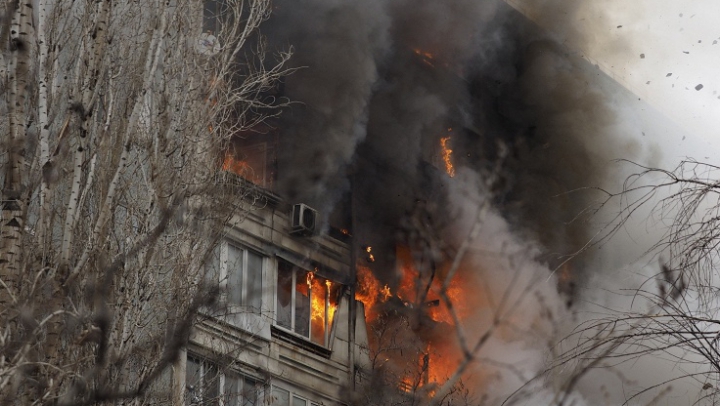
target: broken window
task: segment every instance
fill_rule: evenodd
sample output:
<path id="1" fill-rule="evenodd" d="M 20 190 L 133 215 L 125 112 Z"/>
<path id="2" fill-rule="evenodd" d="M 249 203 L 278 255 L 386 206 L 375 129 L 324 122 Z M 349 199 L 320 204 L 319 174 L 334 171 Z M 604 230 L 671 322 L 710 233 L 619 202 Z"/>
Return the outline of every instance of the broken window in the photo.
<path id="1" fill-rule="evenodd" d="M 261 404 L 261 393 L 262 385 L 256 380 L 231 370 L 221 371 L 215 364 L 188 355 L 186 366 L 186 404 L 196 406 L 256 406 Z"/>
<path id="2" fill-rule="evenodd" d="M 276 312 L 276 324 L 301 336 L 308 338 L 314 343 L 324 346 L 329 346 L 330 332 L 335 312 L 337 308 L 340 285 L 319 276 L 314 272 L 305 270 L 286 261 L 279 259 L 278 268 L 277 301 Z"/>

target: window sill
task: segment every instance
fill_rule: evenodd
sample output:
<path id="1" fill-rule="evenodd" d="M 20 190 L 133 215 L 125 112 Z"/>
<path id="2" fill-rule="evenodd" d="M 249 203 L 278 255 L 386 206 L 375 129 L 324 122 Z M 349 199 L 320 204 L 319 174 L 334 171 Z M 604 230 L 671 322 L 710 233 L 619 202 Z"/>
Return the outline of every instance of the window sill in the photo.
<path id="1" fill-rule="evenodd" d="M 290 343 L 316 355 L 318 355 L 329 359 L 331 355 L 331 350 L 327 348 L 309 341 L 309 339 L 297 335 L 280 327 L 273 325 L 271 328 L 271 337 L 280 339 L 281 340 Z"/>
<path id="2" fill-rule="evenodd" d="M 225 170 L 220 170 L 217 175 L 219 181 L 225 184 L 238 189 L 240 195 L 244 195 L 246 199 L 261 205 L 267 205 L 271 207 L 277 207 L 282 201 L 281 197 L 272 192 L 270 189 L 260 186 L 232 172 Z"/>

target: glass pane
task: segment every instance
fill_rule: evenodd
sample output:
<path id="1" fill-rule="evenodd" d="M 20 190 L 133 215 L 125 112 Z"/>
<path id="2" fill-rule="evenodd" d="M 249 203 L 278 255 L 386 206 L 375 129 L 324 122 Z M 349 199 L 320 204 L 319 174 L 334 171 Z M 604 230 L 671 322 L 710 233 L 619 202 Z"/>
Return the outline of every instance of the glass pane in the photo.
<path id="1" fill-rule="evenodd" d="M 276 311 L 277 324 L 288 329 L 291 329 L 291 319 L 292 315 L 291 310 L 291 302 L 293 286 L 292 285 L 292 277 L 293 267 L 287 262 L 280 260 L 278 266 L 277 302 Z"/>
<path id="2" fill-rule="evenodd" d="M 296 396 L 293 396 L 293 401 L 292 406 L 307 406 L 307 404 L 306 400 L 303 399 Z"/>
<path id="3" fill-rule="evenodd" d="M 311 280 L 309 277 L 310 273 L 298 270 L 297 273 L 296 287 L 295 316 L 295 332 L 305 337 L 309 337 L 310 308 L 310 299 L 309 284 Z"/>
<path id="4" fill-rule="evenodd" d="M 258 401 L 258 386 L 256 381 L 249 378 L 245 378 L 242 395 L 243 395 L 243 401 L 242 406 L 260 406 L 260 403 Z"/>
<path id="5" fill-rule="evenodd" d="M 228 244 L 227 278 L 227 296 L 228 304 L 237 305 L 242 305 L 242 299 L 243 259 L 243 250 Z"/>
<path id="6" fill-rule="evenodd" d="M 225 406 L 241 406 L 241 401 L 242 387 L 243 381 L 241 376 L 237 374 L 230 372 L 225 372 L 225 379 L 223 391 L 223 398 Z"/>
<path id="7" fill-rule="evenodd" d="M 290 400 L 290 396 L 289 392 L 283 389 L 277 388 L 273 388 L 272 393 L 273 402 L 272 403 L 273 406 L 290 406 L 289 402 Z"/>
<path id="8" fill-rule="evenodd" d="M 200 363 L 196 360 L 188 357 L 186 364 L 186 399 L 190 405 L 195 405 L 200 404 L 201 400 L 200 389 L 199 385 L 201 376 Z"/>
<path id="9" fill-rule="evenodd" d="M 247 298 L 246 305 L 252 309 L 254 313 L 258 313 L 261 307 L 262 289 L 262 269 L 263 257 L 248 250 L 247 265 Z"/>
<path id="10" fill-rule="evenodd" d="M 203 32 L 207 32 L 214 35 L 217 33 L 217 26 L 216 28 L 218 17 L 218 7 L 217 0 L 205 0 L 204 14 L 203 23 Z"/>
<path id="11" fill-rule="evenodd" d="M 218 405 L 219 387 L 219 382 L 217 368 L 212 365 L 204 364 L 204 370 L 202 394 L 203 405 Z"/>
<path id="12" fill-rule="evenodd" d="M 213 250 L 208 259 L 205 266 L 206 272 L 206 283 L 208 284 L 208 288 L 216 288 L 220 280 L 220 244 L 218 244 Z"/>

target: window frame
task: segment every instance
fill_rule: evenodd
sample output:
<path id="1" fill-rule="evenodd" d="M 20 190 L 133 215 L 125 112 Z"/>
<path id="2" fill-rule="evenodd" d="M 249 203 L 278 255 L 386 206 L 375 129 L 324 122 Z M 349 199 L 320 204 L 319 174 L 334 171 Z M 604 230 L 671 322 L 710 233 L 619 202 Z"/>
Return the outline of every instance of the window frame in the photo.
<path id="1" fill-rule="evenodd" d="M 272 315 L 274 315 L 274 293 L 273 278 L 274 258 L 240 239 L 228 237 L 220 239 L 205 263 L 206 271 L 205 278 L 208 285 L 219 289 L 219 302 L 223 305 L 217 309 L 203 309 L 208 315 L 225 322 L 239 329 L 249 332 L 255 336 L 270 340 L 271 336 Z M 228 261 L 230 245 L 243 253 L 242 264 L 241 301 L 237 303 L 229 303 L 231 296 L 228 290 L 229 275 L 232 271 L 232 261 Z M 250 297 L 248 293 L 251 288 L 248 283 L 248 277 L 249 271 L 247 266 L 249 256 L 248 252 L 260 257 L 260 270 L 258 274 L 259 280 L 255 286 L 258 288 L 257 297 L 257 304 L 248 301 Z"/>
<path id="2" fill-rule="evenodd" d="M 220 244 L 218 275 L 218 282 L 223 294 L 222 300 L 228 305 L 230 310 L 243 310 L 258 315 L 262 314 L 263 306 L 264 302 L 266 302 L 264 292 L 269 257 L 246 246 L 227 239 L 223 239 Z M 238 250 L 242 253 L 241 264 L 241 282 L 240 303 L 232 303 L 229 301 L 230 293 L 228 286 L 230 279 L 230 255 L 229 257 L 230 246 Z M 260 266 L 260 285 L 258 295 L 260 303 L 257 307 L 249 304 L 250 289 L 248 276 L 249 272 L 248 266 L 250 253 L 259 257 L 261 261 Z"/>
<path id="3" fill-rule="evenodd" d="M 264 404 L 264 392 L 261 381 L 253 377 L 233 369 L 229 369 L 225 371 L 221 370 L 218 364 L 200 356 L 188 353 L 185 359 L 186 364 L 185 371 L 185 404 L 191 406 L 198 404 L 202 405 L 233 406 L 232 402 L 226 401 L 225 395 L 227 378 L 228 372 L 237 376 L 239 382 L 242 382 L 242 388 L 239 392 L 236 400 L 235 405 L 245 406 L 246 399 L 245 396 L 245 385 L 251 382 L 253 389 L 255 399 L 254 406 L 260 406 Z M 213 368 L 217 381 L 217 397 L 214 399 L 204 399 L 206 369 Z M 194 391 L 194 386 L 189 385 L 188 365 L 191 361 L 198 365 L 198 389 L 199 403 L 194 403 L 191 397 L 191 390 Z"/>
<path id="4" fill-rule="evenodd" d="M 229 7 L 226 0 L 202 0 L 201 25 L 201 33 L 207 33 L 213 36 L 217 39 L 221 26 L 224 22 L 220 21 L 225 17 L 228 12 L 227 8 Z"/>
<path id="5" fill-rule="evenodd" d="M 310 271 L 305 268 L 283 258 L 278 258 L 276 262 L 276 274 L 274 280 L 275 284 L 274 288 L 275 292 L 273 326 L 295 337 L 331 351 L 331 344 L 334 337 L 337 312 L 340 305 L 340 299 L 343 285 L 339 282 L 337 282 L 323 276 L 316 275 L 317 271 Z M 302 277 L 301 272 L 315 274 L 315 277 L 319 277 L 340 287 L 336 298 L 335 309 L 335 313 L 329 322 L 327 315 L 324 319 L 325 326 L 324 331 L 323 344 L 319 343 L 313 339 L 313 329 L 312 306 L 313 290 L 309 289 L 310 293 L 308 297 L 309 307 L 307 335 L 297 332 L 296 323 L 298 290 L 297 289 L 298 278 Z M 280 324 L 280 312 L 279 295 L 281 271 L 282 263 L 289 265 L 292 271 L 290 302 L 290 327 Z M 324 298 L 326 309 L 329 308 L 332 295 L 329 288 L 325 290 L 325 298 Z"/>
<path id="6" fill-rule="evenodd" d="M 296 391 L 281 386 L 273 385 L 270 391 L 270 405 L 275 406 L 294 406 L 294 400 L 298 399 L 305 402 L 305 406 L 321 406 L 323 402 L 315 402 L 304 396 L 299 395 Z M 284 405 L 277 404 L 277 399 L 275 396 L 275 390 L 283 391 L 288 394 L 288 404 Z"/>

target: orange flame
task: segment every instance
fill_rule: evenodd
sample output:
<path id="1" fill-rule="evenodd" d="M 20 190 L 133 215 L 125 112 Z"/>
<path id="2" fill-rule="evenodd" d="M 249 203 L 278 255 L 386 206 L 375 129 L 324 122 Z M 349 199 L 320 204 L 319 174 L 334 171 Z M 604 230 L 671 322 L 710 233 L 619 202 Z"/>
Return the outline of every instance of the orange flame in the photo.
<path id="1" fill-rule="evenodd" d="M 424 51 L 420 49 L 413 49 L 414 53 L 422 58 L 423 63 L 424 63 L 429 66 L 435 68 L 434 61 L 435 58 L 433 54 L 427 51 Z"/>
<path id="2" fill-rule="evenodd" d="M 321 278 L 317 278 L 313 272 L 308 272 L 306 278 L 306 283 L 311 294 L 311 330 L 317 341 L 324 341 L 324 336 L 326 333 L 326 327 L 331 326 L 338 303 L 333 302 L 330 294 L 332 286 L 332 282 L 328 280 L 321 280 Z"/>
<path id="3" fill-rule="evenodd" d="M 400 390 L 408 393 L 417 391 L 425 396 L 433 396 L 436 386 L 445 382 L 456 373 L 463 355 L 451 338 L 455 323 L 467 320 L 473 313 L 479 299 L 475 291 L 469 289 L 471 276 L 461 272 L 455 273 L 443 292 L 443 284 L 448 272 L 448 265 L 435 264 L 433 268 L 420 268 L 410 247 L 401 245 L 396 247 L 396 257 L 400 280 L 396 289 L 391 290 L 387 285 L 383 286 L 373 275 L 368 267 L 358 266 L 358 286 L 356 297 L 365 304 L 366 319 L 369 326 L 379 322 L 387 324 L 387 318 L 397 313 L 391 312 L 384 314 L 380 312 L 384 309 L 380 304 L 394 298 L 401 301 L 414 312 L 424 315 L 427 319 L 419 318 L 419 322 L 410 325 L 414 332 L 409 337 L 407 351 L 398 355 L 392 355 L 385 360 L 393 359 L 397 374 L 393 380 Z M 381 338 L 377 338 L 370 346 L 379 351 L 388 351 Z M 428 329 L 428 318 L 438 323 Z"/>
<path id="4" fill-rule="evenodd" d="M 445 166 L 446 173 L 451 177 L 455 177 L 455 170 L 454 166 L 452 162 L 452 154 L 453 150 L 448 145 L 452 137 L 448 136 L 440 139 L 442 151 L 442 158 L 444 162 Z M 453 129 L 449 129 L 450 132 Z"/>
<path id="5" fill-rule="evenodd" d="M 236 160 L 234 156 L 229 152 L 225 152 L 225 156 L 223 161 L 222 170 L 232 172 L 249 180 L 251 176 L 252 169 L 249 164 L 245 161 L 241 160 Z"/>
<path id="6" fill-rule="evenodd" d="M 296 287 L 297 293 L 306 297 L 310 296 L 310 321 L 311 339 L 315 342 L 326 346 L 327 330 L 332 324 L 337 307 L 337 295 L 334 295 L 332 291 L 333 285 L 331 281 L 316 276 L 314 272 L 308 271 L 305 276 L 304 280 L 298 276 Z"/>
<path id="7" fill-rule="evenodd" d="M 372 322 L 378 315 L 378 311 L 375 307 L 380 303 L 386 302 L 393 295 L 388 285 L 382 285 L 374 276 L 368 267 L 358 266 L 357 271 L 357 284 L 356 299 L 364 304 L 365 314 L 367 322 Z"/>

